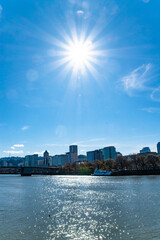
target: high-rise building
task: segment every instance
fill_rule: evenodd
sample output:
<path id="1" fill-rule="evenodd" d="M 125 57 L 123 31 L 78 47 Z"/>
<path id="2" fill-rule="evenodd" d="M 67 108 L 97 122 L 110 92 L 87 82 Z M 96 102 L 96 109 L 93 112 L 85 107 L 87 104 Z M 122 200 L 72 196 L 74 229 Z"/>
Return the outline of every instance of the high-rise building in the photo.
<path id="1" fill-rule="evenodd" d="M 59 154 L 61 155 L 56 155 L 52 157 L 52 166 L 64 166 L 68 161 L 68 156 L 65 154 Z"/>
<path id="2" fill-rule="evenodd" d="M 102 149 L 101 150 L 103 154 L 104 160 L 111 159 L 115 159 L 117 155 L 116 148 L 113 146 L 107 146 L 109 147 L 105 147 Z"/>
<path id="3" fill-rule="evenodd" d="M 68 159 L 67 162 L 70 163 L 71 163 L 70 152 L 67 152 L 66 154 Z"/>
<path id="4" fill-rule="evenodd" d="M 58 166 L 58 155 L 56 155 L 52 157 L 52 166 Z"/>
<path id="5" fill-rule="evenodd" d="M 160 142 L 158 142 L 157 145 L 157 153 L 160 154 Z"/>
<path id="6" fill-rule="evenodd" d="M 146 153 L 151 152 L 150 148 L 148 147 L 143 147 L 140 151 L 140 153 Z"/>
<path id="7" fill-rule="evenodd" d="M 103 154 L 101 150 L 96 150 L 92 151 L 88 151 L 87 154 L 87 160 L 91 162 L 93 162 L 97 160 L 103 160 L 104 158 L 103 159 Z"/>
<path id="8" fill-rule="evenodd" d="M 76 145 L 70 145 L 69 148 L 69 153 L 67 153 L 68 157 L 68 162 L 73 163 L 73 162 L 77 162 L 78 160 L 78 146 Z"/>
<path id="9" fill-rule="evenodd" d="M 50 165 L 50 161 L 49 152 L 46 150 L 43 155 L 43 157 L 44 165 L 49 166 Z"/>
<path id="10" fill-rule="evenodd" d="M 70 145 L 69 148 L 69 152 L 76 153 L 78 153 L 78 146 L 76 145 Z"/>
<path id="11" fill-rule="evenodd" d="M 25 156 L 25 161 L 24 166 L 29 167 L 34 167 L 38 166 L 38 154 L 32 154 L 34 155 L 29 155 Z"/>

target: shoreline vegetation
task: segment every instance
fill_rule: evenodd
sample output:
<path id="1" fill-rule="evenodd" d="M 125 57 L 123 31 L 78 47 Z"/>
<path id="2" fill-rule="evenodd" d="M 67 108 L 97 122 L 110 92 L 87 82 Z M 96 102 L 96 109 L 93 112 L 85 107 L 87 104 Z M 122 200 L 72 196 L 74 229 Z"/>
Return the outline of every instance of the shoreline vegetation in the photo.
<path id="1" fill-rule="evenodd" d="M 47 167 L 43 168 L 39 167 L 31 167 L 31 173 L 37 175 L 39 174 L 44 175 L 89 175 L 93 174 L 95 169 L 99 169 L 103 170 L 110 171 L 112 172 L 111 176 L 116 176 L 139 175 L 160 175 L 160 155 L 155 155 L 151 154 L 145 155 L 138 154 L 136 155 L 131 155 L 126 157 L 124 156 L 118 156 L 114 159 L 102 160 L 98 160 L 92 163 L 92 162 L 87 161 L 80 163 L 68 163 L 64 166 L 60 167 Z M 21 172 L 21 167 L 0 167 L 0 174 L 20 174 Z"/>
<path id="2" fill-rule="evenodd" d="M 93 163 L 87 161 L 79 164 L 78 166 L 74 163 L 70 164 L 66 164 L 63 168 L 63 171 L 66 173 L 76 172 L 80 175 L 89 175 L 93 174 L 95 169 L 99 169 L 103 170 L 110 171 L 112 172 L 111 176 L 130 175 L 160 175 L 160 155 L 155 155 L 151 154 L 145 155 L 138 154 L 134 155 L 131 155 L 127 157 L 123 156 L 118 156 L 114 159 L 102 160 L 98 160 Z"/>

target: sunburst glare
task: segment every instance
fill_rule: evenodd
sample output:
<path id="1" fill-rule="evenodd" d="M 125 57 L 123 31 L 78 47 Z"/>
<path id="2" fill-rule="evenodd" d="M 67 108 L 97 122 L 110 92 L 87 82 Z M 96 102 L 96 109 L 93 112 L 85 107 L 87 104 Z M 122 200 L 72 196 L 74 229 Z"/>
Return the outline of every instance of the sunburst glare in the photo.
<path id="1" fill-rule="evenodd" d="M 90 41 L 84 41 L 86 42 L 79 41 L 75 41 L 75 42 L 70 43 L 68 51 L 66 53 L 71 64 L 76 70 L 82 70 L 87 64 L 91 57 L 92 53 L 92 42 Z"/>
<path id="2" fill-rule="evenodd" d="M 70 70 L 71 72 L 71 78 L 77 76 L 85 75 L 89 72 L 94 78 L 96 78 L 98 74 L 97 68 L 100 63 L 100 58 L 104 53 L 104 51 L 100 50 L 100 40 L 93 40 L 97 37 L 92 34 L 91 34 L 87 36 L 84 32 L 79 34 L 79 35 L 75 33 L 77 31 L 72 31 L 71 37 L 70 35 L 65 33 L 63 36 L 64 41 L 56 39 L 53 44 L 56 46 L 56 51 L 54 48 L 51 52 L 51 55 L 54 56 L 58 57 L 53 63 L 53 68 L 57 68 L 63 66 L 63 71 L 67 74 Z"/>

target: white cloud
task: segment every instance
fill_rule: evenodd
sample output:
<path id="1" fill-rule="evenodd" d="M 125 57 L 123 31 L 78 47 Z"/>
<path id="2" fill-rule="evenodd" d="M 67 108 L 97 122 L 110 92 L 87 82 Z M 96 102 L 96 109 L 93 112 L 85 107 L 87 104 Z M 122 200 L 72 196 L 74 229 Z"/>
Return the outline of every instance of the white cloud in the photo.
<path id="1" fill-rule="evenodd" d="M 14 144 L 13 147 L 19 147 L 17 148 L 24 147 L 24 144 Z"/>
<path id="2" fill-rule="evenodd" d="M 150 96 L 153 101 L 155 101 L 160 102 L 160 86 L 156 88 L 152 91 L 152 92 Z"/>
<path id="3" fill-rule="evenodd" d="M 150 107 L 146 108 L 142 108 L 141 110 L 145 111 L 149 113 L 159 113 L 160 112 L 160 108 Z"/>
<path id="4" fill-rule="evenodd" d="M 121 81 L 123 85 L 125 91 L 129 94 L 131 94 L 133 90 L 144 90 L 146 89 L 145 84 L 148 80 L 148 73 L 152 67 L 153 66 L 149 63 L 150 64 L 144 64 L 141 66 L 135 69 L 130 73 L 127 76 L 123 77 Z"/>
<path id="5" fill-rule="evenodd" d="M 21 151 L 15 151 L 9 150 L 11 151 L 5 151 L 4 149 L 3 153 L 12 154 L 23 154 L 23 153 L 22 149 Z"/>
<path id="6" fill-rule="evenodd" d="M 40 151 L 42 152 L 34 152 L 33 154 L 43 155 L 44 151 Z M 48 152 L 49 152 L 49 151 L 48 150 Z"/>
<path id="7" fill-rule="evenodd" d="M 86 152 L 86 150 L 80 150 L 80 152 Z"/>
<path id="8" fill-rule="evenodd" d="M 21 128 L 23 131 L 27 130 L 31 127 L 27 126 L 25 126 Z"/>
<path id="9" fill-rule="evenodd" d="M 82 10 L 78 10 L 77 13 L 79 15 L 83 15 L 84 13 L 84 11 Z"/>
<path id="10" fill-rule="evenodd" d="M 15 150 L 13 149 L 17 148 L 20 148 L 25 146 L 22 144 L 13 144 L 15 145 L 11 146 L 11 149 Z"/>

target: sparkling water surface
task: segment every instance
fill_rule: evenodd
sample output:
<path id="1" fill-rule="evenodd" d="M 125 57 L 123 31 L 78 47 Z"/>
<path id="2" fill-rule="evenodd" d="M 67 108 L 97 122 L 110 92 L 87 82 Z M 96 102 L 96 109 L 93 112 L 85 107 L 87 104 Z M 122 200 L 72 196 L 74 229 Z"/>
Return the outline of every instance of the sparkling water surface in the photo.
<path id="1" fill-rule="evenodd" d="M 149 176 L 109 177 L 79 176 L 41 176 L 23 177 L 16 175 L 0 175 L 0 240 L 33 240 L 37 239 L 42 240 L 44 239 L 49 240 L 94 240 L 111 239 L 115 240 L 122 239 L 142 239 L 146 240 L 151 239 L 160 239 L 160 176 Z"/>

